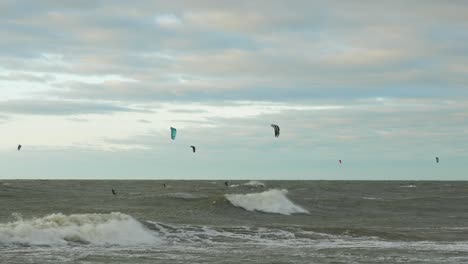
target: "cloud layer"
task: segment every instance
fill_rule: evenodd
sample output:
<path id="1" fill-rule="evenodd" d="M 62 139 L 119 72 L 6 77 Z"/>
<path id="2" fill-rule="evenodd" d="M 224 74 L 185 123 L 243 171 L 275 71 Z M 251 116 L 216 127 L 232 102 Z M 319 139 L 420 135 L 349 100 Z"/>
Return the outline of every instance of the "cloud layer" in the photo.
<path id="1" fill-rule="evenodd" d="M 165 98 L 176 99 L 210 99 L 219 97 L 234 100 L 244 99 L 261 100 L 265 98 L 277 100 L 296 100 L 304 96 L 337 97 L 348 96 L 363 97 L 367 95 L 408 96 L 466 96 L 466 62 L 468 50 L 463 44 L 468 40 L 466 20 L 468 5 L 461 2 L 444 3 L 439 1 L 383 3 L 362 2 L 356 3 L 309 1 L 296 1 L 290 5 L 281 1 L 239 2 L 234 3 L 206 1 L 196 5 L 186 1 L 142 1 L 138 4 L 121 2 L 112 6 L 105 0 L 67 6 L 53 0 L 27 4 L 21 1 L 2 1 L 2 15 L 0 60 L 16 79 L 23 74 L 23 80 L 41 82 L 46 75 L 50 78 L 62 73 L 81 77 L 111 75 L 134 81 L 108 80 L 91 84 L 73 76 L 55 81 L 54 86 L 57 94 L 66 98 L 88 98 L 134 100 Z M 24 71 L 36 74 L 35 78 L 25 76 Z M 44 95 L 51 95 L 52 91 L 46 91 Z"/>

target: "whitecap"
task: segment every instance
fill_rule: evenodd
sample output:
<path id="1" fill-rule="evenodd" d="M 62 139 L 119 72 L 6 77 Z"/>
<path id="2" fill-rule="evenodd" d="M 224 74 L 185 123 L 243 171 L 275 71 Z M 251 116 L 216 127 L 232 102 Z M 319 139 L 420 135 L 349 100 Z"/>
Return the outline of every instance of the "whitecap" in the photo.
<path id="1" fill-rule="evenodd" d="M 261 182 L 257 181 L 249 181 L 249 182 L 242 184 L 245 186 L 263 187 L 265 187 L 265 184 Z"/>
<path id="2" fill-rule="evenodd" d="M 284 189 L 280 190 L 276 189 L 271 189 L 264 192 L 259 193 L 241 194 L 226 194 L 225 196 L 230 203 L 236 207 L 240 207 L 246 210 L 251 211 L 259 211 L 269 213 L 275 213 L 279 214 L 288 215 L 296 213 L 309 213 L 307 210 L 295 204 L 289 200 L 285 195 L 289 192 Z"/>
<path id="3" fill-rule="evenodd" d="M 382 200 L 382 198 L 372 197 L 361 197 L 362 199 L 369 200 Z"/>
<path id="4" fill-rule="evenodd" d="M 72 243 L 77 243 L 103 245 L 129 245 L 152 244 L 160 242 L 155 233 L 145 228 L 142 224 L 132 217 L 121 213 L 115 212 L 108 214 L 79 214 L 65 215 L 61 213 L 51 214 L 41 218 L 36 218 L 29 220 L 24 220 L 18 217 L 16 221 L 3 224 L 0 224 L 0 244 L 50 245 L 66 245 Z"/>
<path id="5" fill-rule="evenodd" d="M 185 199 L 196 199 L 207 198 L 207 196 L 199 194 L 200 195 L 190 193 L 180 192 L 176 192 L 172 193 L 169 193 L 160 195 L 162 196 L 170 198 Z"/>

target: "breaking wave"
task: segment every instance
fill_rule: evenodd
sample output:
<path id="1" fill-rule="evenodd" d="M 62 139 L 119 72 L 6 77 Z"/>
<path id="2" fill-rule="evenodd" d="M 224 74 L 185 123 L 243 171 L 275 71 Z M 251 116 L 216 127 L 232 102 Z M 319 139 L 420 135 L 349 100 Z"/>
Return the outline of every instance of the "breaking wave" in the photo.
<path id="1" fill-rule="evenodd" d="M 285 195 L 289 192 L 285 189 L 279 190 L 275 189 L 271 189 L 264 192 L 259 193 L 241 194 L 226 194 L 225 196 L 228 201 L 233 205 L 244 209 L 250 211 L 259 211 L 269 213 L 274 213 L 286 215 L 290 215 L 296 213 L 309 213 L 307 210 L 295 204 L 289 200 Z"/>
<path id="2" fill-rule="evenodd" d="M 384 200 L 382 198 L 374 197 L 361 197 L 362 199 L 367 200 Z"/>
<path id="3" fill-rule="evenodd" d="M 265 187 L 265 184 L 261 182 L 257 181 L 249 181 L 249 182 L 242 184 L 245 186 L 261 187 Z"/>
<path id="4" fill-rule="evenodd" d="M 132 216 L 116 212 L 108 214 L 78 214 L 66 215 L 59 213 L 55 214 L 51 214 L 41 218 L 36 218 L 29 220 L 24 220 L 19 217 L 16 221 L 4 224 L 0 224 L 0 244 L 48 245 L 86 244 L 107 245 L 129 245 L 152 244 L 161 242 L 154 232 L 146 228 Z"/>
<path id="5" fill-rule="evenodd" d="M 468 245 L 468 241 L 446 242 L 448 241 L 424 241 L 412 240 L 404 235 L 400 237 L 402 240 L 395 240 L 394 234 L 383 232 L 374 233 L 372 229 L 361 229 L 349 230 L 346 228 L 329 228 L 313 230 L 309 229 L 306 230 L 299 227 L 273 228 L 238 226 L 223 227 L 209 226 L 183 225 L 172 225 L 161 223 L 148 221 L 148 226 L 158 232 L 161 238 L 168 242 L 170 246 L 181 245 L 188 243 L 193 245 L 198 243 L 207 244 L 214 246 L 221 245 L 225 246 L 228 243 L 239 243 L 256 246 L 261 245 L 301 248 L 308 250 L 335 249 L 351 249 L 355 248 L 375 250 L 384 249 L 405 249 L 410 248 L 416 250 L 438 250 L 448 252 L 466 251 Z"/>
<path id="6" fill-rule="evenodd" d="M 196 194 L 181 192 L 177 192 L 173 193 L 169 193 L 161 195 L 162 196 L 170 198 L 183 199 L 196 199 L 207 198 L 207 196 L 206 195 Z"/>

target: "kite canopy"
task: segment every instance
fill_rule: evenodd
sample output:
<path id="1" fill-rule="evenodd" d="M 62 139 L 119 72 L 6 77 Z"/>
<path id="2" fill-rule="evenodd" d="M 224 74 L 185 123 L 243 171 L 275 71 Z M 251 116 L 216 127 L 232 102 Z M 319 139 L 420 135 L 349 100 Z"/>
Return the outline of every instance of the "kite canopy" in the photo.
<path id="1" fill-rule="evenodd" d="M 436 162 L 439 163 L 439 157 L 436 157 Z"/>
<path id="2" fill-rule="evenodd" d="M 173 141 L 176 137 L 177 132 L 176 128 L 171 127 L 170 130 L 171 128 L 171 138 Z"/>
<path id="3" fill-rule="evenodd" d="M 279 137 L 280 133 L 280 129 L 278 125 L 274 124 L 270 124 L 272 125 L 270 126 L 274 128 L 275 137 Z"/>
<path id="4" fill-rule="evenodd" d="M 196 147 L 194 146 L 190 146 L 192 149 L 194 154 L 196 151 Z"/>
<path id="5" fill-rule="evenodd" d="M 339 163 L 342 164 L 342 160 L 339 160 Z"/>
<path id="6" fill-rule="evenodd" d="M 18 145 L 17 150 L 20 151 L 22 146 L 23 145 Z"/>

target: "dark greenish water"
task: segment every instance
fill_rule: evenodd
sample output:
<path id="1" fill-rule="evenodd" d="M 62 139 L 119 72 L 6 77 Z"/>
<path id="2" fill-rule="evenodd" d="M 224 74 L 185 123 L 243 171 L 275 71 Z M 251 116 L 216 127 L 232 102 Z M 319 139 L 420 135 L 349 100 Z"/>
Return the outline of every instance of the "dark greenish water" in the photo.
<path id="1" fill-rule="evenodd" d="M 9 180 L 0 182 L 0 263 L 16 264 L 35 263 L 247 263 L 468 263 L 468 182 L 284 181 L 265 181 L 262 187 L 258 182 L 232 181 L 227 188 L 222 181 L 102 181 Z M 111 188 L 116 189 L 117 195 L 112 195 Z"/>

